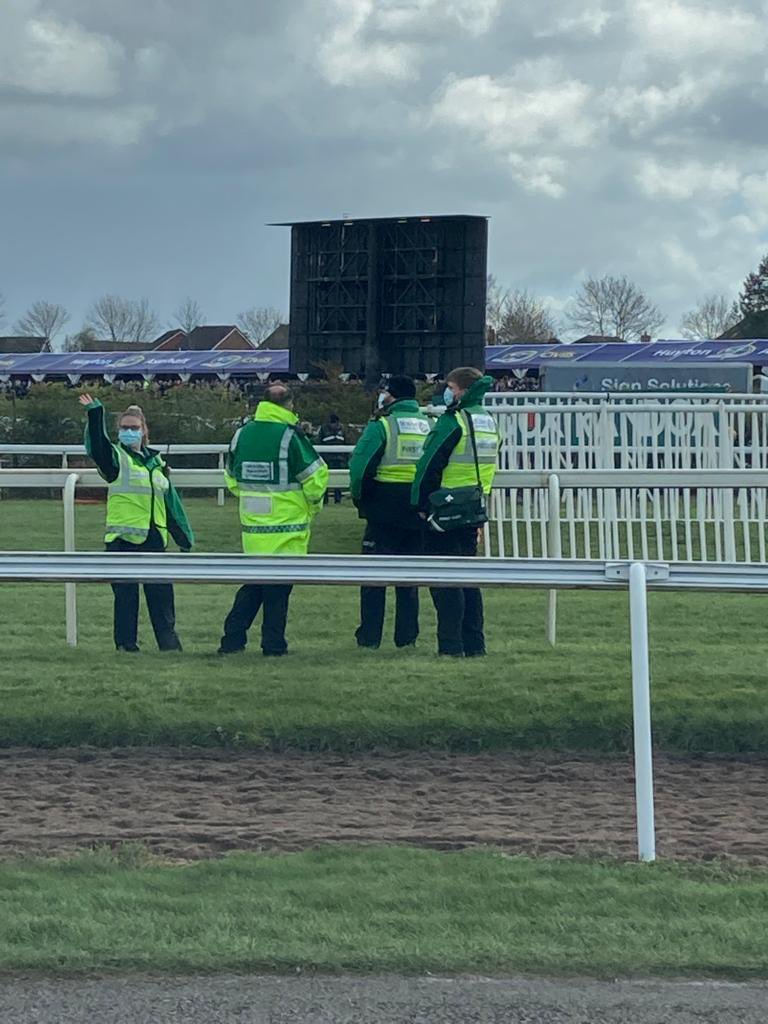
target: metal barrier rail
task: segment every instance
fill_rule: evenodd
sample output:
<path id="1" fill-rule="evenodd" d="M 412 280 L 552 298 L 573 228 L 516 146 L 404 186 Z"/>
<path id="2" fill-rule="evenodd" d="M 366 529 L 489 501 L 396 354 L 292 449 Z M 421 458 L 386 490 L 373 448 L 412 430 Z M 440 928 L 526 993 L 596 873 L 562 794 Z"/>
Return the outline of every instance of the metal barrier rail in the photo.
<path id="1" fill-rule="evenodd" d="M 638 857 L 642 862 L 656 859 L 647 598 L 647 589 L 768 593 L 768 566 L 747 566 L 736 564 L 669 564 L 665 563 L 449 558 L 420 557 L 383 559 L 369 556 L 327 555 L 253 558 L 245 555 L 151 555 L 43 552 L 0 552 L 0 582 L 65 582 L 69 588 L 78 582 L 160 581 L 201 584 L 238 583 L 333 585 L 492 586 L 518 588 L 571 589 L 628 589 L 631 645 L 635 782 Z"/>

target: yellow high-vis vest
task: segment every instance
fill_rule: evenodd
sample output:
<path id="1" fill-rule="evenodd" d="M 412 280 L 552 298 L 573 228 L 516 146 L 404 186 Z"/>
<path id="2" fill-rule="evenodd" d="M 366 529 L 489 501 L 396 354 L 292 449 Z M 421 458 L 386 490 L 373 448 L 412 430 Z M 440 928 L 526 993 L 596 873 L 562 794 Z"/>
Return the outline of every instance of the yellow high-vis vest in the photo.
<path id="1" fill-rule="evenodd" d="M 116 445 L 115 450 L 119 460 L 119 471 L 117 479 L 109 484 L 108 493 L 105 542 L 110 542 L 120 538 L 130 543 L 141 544 L 147 539 L 151 523 L 154 522 L 166 546 L 168 538 L 166 506 L 165 499 L 170 485 L 163 471 L 164 462 L 159 455 L 151 459 L 148 466 L 131 457 L 125 449 Z"/>
<path id="2" fill-rule="evenodd" d="M 416 466 L 422 454 L 425 442 L 431 430 L 430 420 L 422 411 L 405 410 L 401 412 L 395 411 L 379 419 L 386 436 L 386 448 L 378 465 L 374 480 L 384 483 L 414 483 Z"/>
<path id="3" fill-rule="evenodd" d="M 441 488 L 455 488 L 476 485 L 478 476 L 468 425 L 468 416 L 472 417 L 477 453 L 477 459 L 480 481 L 484 494 L 490 494 L 496 470 L 499 445 L 499 436 L 494 418 L 486 412 L 461 410 L 455 417 L 461 429 L 462 435 L 450 456 L 441 478 Z"/>

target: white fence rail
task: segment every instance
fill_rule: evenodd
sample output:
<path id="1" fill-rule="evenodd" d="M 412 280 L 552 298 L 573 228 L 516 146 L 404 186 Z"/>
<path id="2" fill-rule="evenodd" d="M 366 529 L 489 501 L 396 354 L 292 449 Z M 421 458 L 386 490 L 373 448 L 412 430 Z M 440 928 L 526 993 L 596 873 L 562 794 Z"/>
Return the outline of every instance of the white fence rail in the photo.
<path id="1" fill-rule="evenodd" d="M 635 778 L 638 856 L 641 861 L 654 861 L 656 856 L 647 603 L 647 589 L 674 590 L 768 592 L 768 566 L 665 564 L 661 563 L 584 561 L 441 558 L 382 558 L 361 556 L 252 557 L 241 555 L 151 555 L 39 552 L 0 552 L 0 583 L 39 582 L 65 582 L 67 587 L 86 582 L 144 581 L 194 583 L 289 583 L 311 585 L 343 585 L 492 586 L 516 588 L 573 589 L 607 589 L 628 588 L 631 644 Z"/>

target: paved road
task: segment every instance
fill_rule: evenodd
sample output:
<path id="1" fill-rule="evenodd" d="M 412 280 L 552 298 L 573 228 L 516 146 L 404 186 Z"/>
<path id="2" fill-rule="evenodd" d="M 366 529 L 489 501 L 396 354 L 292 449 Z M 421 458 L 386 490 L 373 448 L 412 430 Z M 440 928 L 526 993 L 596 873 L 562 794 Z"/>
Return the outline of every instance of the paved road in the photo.
<path id="1" fill-rule="evenodd" d="M 7 1024 L 267 1024 L 561 1024 L 764 1024 L 768 1016 L 768 983 L 743 984 L 674 982 L 561 982 L 527 979 L 360 977 L 326 977 L 218 976 L 214 977 L 48 979 L 0 978 L 0 1022 Z"/>

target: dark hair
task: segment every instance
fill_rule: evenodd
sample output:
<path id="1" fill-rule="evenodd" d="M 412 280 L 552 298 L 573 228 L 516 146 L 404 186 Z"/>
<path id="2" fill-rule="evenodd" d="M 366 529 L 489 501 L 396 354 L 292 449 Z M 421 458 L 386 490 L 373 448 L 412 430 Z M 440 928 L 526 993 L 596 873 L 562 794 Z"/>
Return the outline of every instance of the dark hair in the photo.
<path id="1" fill-rule="evenodd" d="M 263 395 L 263 399 L 279 406 L 285 407 L 291 404 L 293 400 L 293 392 L 287 385 L 280 383 L 274 383 L 265 388 Z"/>
<path id="2" fill-rule="evenodd" d="M 481 379 L 483 375 L 481 371 L 473 367 L 458 367 L 451 371 L 446 378 L 446 383 L 456 383 L 461 390 L 466 390 L 470 387 L 477 381 Z"/>
<path id="3" fill-rule="evenodd" d="M 386 391 L 396 399 L 412 399 L 416 397 L 416 388 L 413 379 L 405 375 L 392 375 L 384 386 Z"/>

